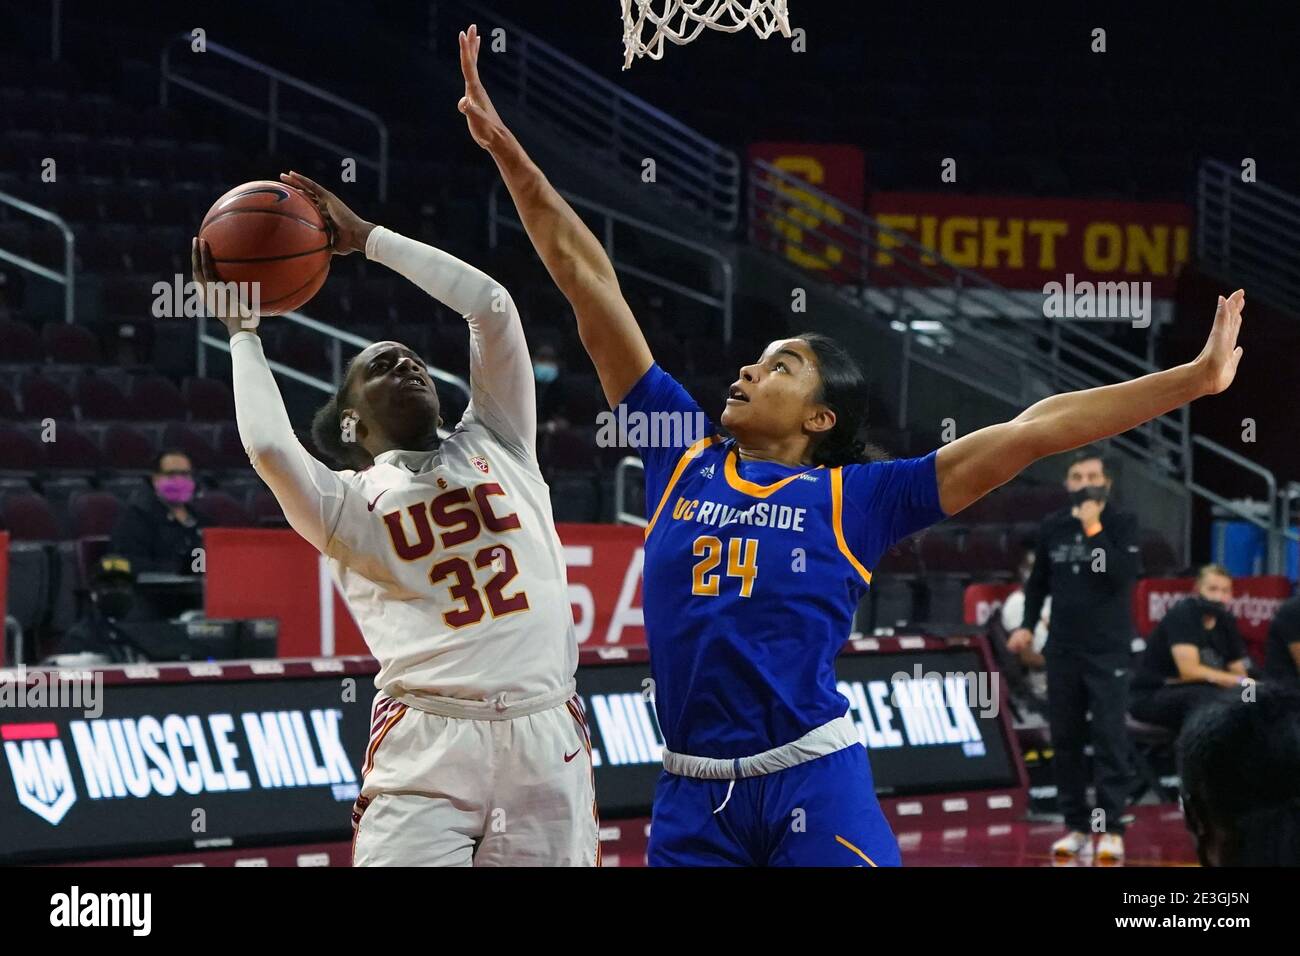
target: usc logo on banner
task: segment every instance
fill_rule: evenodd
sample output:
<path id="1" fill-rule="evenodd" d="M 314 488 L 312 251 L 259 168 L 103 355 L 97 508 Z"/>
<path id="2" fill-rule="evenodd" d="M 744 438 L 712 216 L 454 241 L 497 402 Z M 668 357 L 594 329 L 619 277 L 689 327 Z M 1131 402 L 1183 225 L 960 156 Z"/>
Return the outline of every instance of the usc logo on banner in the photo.
<path id="1" fill-rule="evenodd" d="M 846 267 L 843 234 L 844 213 L 817 194 L 783 181 L 774 183 L 775 192 L 789 201 L 777 212 L 766 215 L 764 227 L 782 240 L 783 254 L 794 264 L 813 271 L 830 273 L 843 272 Z M 854 210 L 862 210 L 864 202 L 865 155 L 861 149 L 850 145 L 764 142 L 752 144 L 749 150 L 750 163 L 761 160 L 798 178 Z"/>

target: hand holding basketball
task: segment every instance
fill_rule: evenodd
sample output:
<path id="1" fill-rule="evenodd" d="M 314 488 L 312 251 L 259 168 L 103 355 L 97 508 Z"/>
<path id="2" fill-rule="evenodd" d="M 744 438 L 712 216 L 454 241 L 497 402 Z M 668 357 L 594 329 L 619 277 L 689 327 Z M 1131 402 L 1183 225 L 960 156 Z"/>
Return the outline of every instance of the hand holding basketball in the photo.
<path id="1" fill-rule="evenodd" d="M 465 94 L 459 102 L 458 108 L 466 117 L 471 135 L 477 144 L 490 152 L 497 146 L 507 140 L 510 134 L 493 105 L 481 81 L 477 67 L 477 59 L 482 40 L 475 25 L 471 25 L 468 31 L 462 31 L 459 36 L 461 69 L 465 80 Z"/>
<path id="2" fill-rule="evenodd" d="M 336 195 L 305 176 L 293 171 L 279 175 L 281 180 L 303 192 L 314 203 L 329 227 L 332 239 L 331 250 L 335 255 L 346 255 L 356 251 L 364 252 L 366 240 L 375 226 L 359 217 Z"/>
<path id="3" fill-rule="evenodd" d="M 220 320 L 231 336 L 240 331 L 256 331 L 260 317 L 246 309 L 241 309 L 239 304 L 230 302 L 229 296 L 219 294 L 215 287 L 217 272 L 208 241 L 195 237 L 192 241 L 192 278 L 203 290 L 205 307 L 209 315 Z"/>

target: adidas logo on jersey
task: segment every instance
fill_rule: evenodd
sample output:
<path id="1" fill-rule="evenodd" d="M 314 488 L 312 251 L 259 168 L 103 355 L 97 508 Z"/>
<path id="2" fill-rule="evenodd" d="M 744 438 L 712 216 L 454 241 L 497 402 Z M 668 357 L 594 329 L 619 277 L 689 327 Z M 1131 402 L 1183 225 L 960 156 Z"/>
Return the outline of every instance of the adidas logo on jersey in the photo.
<path id="1" fill-rule="evenodd" d="M 701 469 L 700 474 L 703 478 L 710 479 L 714 478 L 715 465 L 710 463 L 709 465 Z"/>

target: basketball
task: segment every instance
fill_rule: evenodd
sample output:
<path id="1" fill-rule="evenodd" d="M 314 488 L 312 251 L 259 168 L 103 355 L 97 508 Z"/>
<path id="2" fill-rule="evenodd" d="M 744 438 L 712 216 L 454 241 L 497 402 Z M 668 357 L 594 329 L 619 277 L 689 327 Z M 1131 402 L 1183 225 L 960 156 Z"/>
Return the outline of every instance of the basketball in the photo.
<path id="1" fill-rule="evenodd" d="M 293 311 L 311 299 L 325 282 L 331 261 L 330 238 L 325 221 L 312 201 L 298 189 L 274 181 L 254 181 L 238 186 L 219 198 L 206 214 L 198 236 L 209 243 L 220 282 L 259 283 L 261 315 L 273 316 Z"/>

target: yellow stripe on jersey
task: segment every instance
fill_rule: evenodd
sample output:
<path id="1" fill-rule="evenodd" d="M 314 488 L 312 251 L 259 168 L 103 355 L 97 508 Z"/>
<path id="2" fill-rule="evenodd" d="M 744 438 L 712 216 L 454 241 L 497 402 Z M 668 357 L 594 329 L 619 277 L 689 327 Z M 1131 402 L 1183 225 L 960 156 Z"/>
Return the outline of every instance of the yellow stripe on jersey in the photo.
<path id="1" fill-rule="evenodd" d="M 734 489 L 754 497 L 765 498 L 771 495 L 802 475 L 820 469 L 825 466 L 819 466 L 791 475 L 772 484 L 764 486 L 744 479 L 739 476 L 736 463 L 738 456 L 737 450 L 733 447 L 726 457 L 724 472 L 728 484 Z"/>
<path id="2" fill-rule="evenodd" d="M 835 838 L 838 843 L 844 846 L 856 854 L 862 859 L 866 861 L 871 867 L 878 868 L 876 864 L 861 850 L 853 844 L 841 836 L 837 834 Z"/>
<path id="3" fill-rule="evenodd" d="M 844 537 L 842 523 L 843 498 L 842 479 L 842 467 L 830 468 L 832 507 L 832 523 L 838 548 L 868 585 L 871 581 L 871 574 L 857 559 L 850 550 Z"/>
<path id="4" fill-rule="evenodd" d="M 644 536 L 648 537 L 658 518 L 675 485 L 691 461 L 707 446 L 718 443 L 722 440 L 716 434 L 700 440 L 693 444 L 683 453 L 667 483 L 654 513 L 645 529 Z"/>

